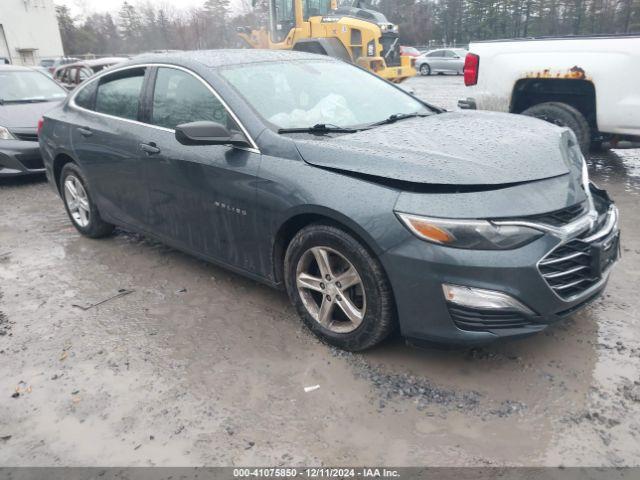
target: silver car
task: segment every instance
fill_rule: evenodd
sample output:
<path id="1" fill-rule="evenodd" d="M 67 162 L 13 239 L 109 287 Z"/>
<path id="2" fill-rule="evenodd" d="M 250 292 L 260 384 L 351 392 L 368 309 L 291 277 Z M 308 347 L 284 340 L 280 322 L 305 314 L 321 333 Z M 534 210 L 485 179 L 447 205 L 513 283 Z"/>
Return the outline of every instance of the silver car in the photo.
<path id="1" fill-rule="evenodd" d="M 422 76 L 430 75 L 434 73 L 451 73 L 459 75 L 463 74 L 464 62 L 468 51 L 458 48 L 451 48 L 447 49 L 439 49 L 426 52 L 416 58 L 416 67 Z"/>

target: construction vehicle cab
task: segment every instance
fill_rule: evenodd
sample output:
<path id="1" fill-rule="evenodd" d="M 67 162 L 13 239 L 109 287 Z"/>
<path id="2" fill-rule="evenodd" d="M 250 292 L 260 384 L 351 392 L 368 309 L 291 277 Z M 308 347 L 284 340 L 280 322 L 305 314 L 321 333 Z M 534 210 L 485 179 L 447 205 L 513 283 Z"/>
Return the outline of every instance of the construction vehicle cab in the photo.
<path id="1" fill-rule="evenodd" d="M 327 55 L 353 63 L 365 68 L 392 82 L 398 83 L 416 74 L 412 58 L 401 56 L 397 26 L 389 22 L 383 14 L 367 7 L 363 0 L 344 2 L 339 7 L 336 0 L 268 0 L 269 16 L 268 28 L 253 30 L 249 28 L 239 29 L 239 36 L 252 48 L 286 49 Z"/>

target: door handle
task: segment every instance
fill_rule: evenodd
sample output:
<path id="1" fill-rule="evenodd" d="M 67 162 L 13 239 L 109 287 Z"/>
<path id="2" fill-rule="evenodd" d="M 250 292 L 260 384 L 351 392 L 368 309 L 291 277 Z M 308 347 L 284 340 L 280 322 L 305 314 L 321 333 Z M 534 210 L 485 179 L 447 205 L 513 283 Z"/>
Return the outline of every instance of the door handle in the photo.
<path id="1" fill-rule="evenodd" d="M 84 127 L 80 127 L 77 129 L 80 134 L 85 137 L 89 137 L 93 135 L 93 133 L 91 130 L 91 129 Z"/>
<path id="2" fill-rule="evenodd" d="M 149 144 L 141 143 L 140 146 L 141 150 L 145 152 L 148 155 L 156 155 L 160 153 L 161 152 L 160 148 L 158 148 L 154 142 L 150 142 Z"/>

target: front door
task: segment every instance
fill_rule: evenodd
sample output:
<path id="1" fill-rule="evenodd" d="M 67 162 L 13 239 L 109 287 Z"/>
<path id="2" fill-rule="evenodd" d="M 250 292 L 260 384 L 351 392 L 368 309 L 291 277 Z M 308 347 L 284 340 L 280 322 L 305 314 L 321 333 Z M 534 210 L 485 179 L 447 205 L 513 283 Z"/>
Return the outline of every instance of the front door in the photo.
<path id="1" fill-rule="evenodd" d="M 225 107 L 205 83 L 188 71 L 169 67 L 159 67 L 156 74 L 149 116 L 149 126 L 144 142 L 146 146 L 146 181 L 150 200 L 149 217 L 152 230 L 189 250 L 243 269 L 254 270 L 257 266 L 251 252 L 255 251 L 254 206 L 256 192 L 254 180 L 260 163 L 260 153 L 225 145 L 187 146 L 178 143 L 173 129 L 178 125 L 195 121 L 215 121 L 237 130 L 237 125 Z"/>

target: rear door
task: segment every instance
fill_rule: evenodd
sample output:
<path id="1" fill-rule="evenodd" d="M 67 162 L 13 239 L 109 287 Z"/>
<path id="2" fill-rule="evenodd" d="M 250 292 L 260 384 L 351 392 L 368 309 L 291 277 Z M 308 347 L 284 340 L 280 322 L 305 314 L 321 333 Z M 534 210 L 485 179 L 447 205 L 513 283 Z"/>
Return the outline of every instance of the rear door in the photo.
<path id="1" fill-rule="evenodd" d="M 438 51 L 431 52 L 427 54 L 427 59 L 432 71 L 433 72 L 442 70 L 443 66 L 443 58 L 444 52 L 441 50 L 436 50 Z"/>
<path id="2" fill-rule="evenodd" d="M 150 201 L 149 216 L 153 231 L 192 251 L 243 269 L 254 270 L 255 235 L 254 226 L 255 177 L 260 163 L 260 154 L 253 149 L 242 149 L 226 145 L 186 146 L 177 142 L 174 129 L 177 125 L 197 121 L 214 121 L 225 125 L 232 130 L 241 130 L 230 112 L 206 82 L 187 70 L 164 66 L 157 68 L 149 97 L 149 124 L 142 143 L 146 146 L 146 180 Z"/>
<path id="3" fill-rule="evenodd" d="M 97 202 L 101 211 L 110 218 L 135 227 L 143 227 L 147 222 L 148 198 L 143 183 L 143 163 L 140 151 L 140 138 L 144 135 L 146 126 L 139 122 L 141 114 L 140 102 L 147 70 L 145 67 L 135 67 L 111 73 L 81 88 L 71 104 L 78 109 L 72 133 L 74 151 L 95 193 Z"/>

